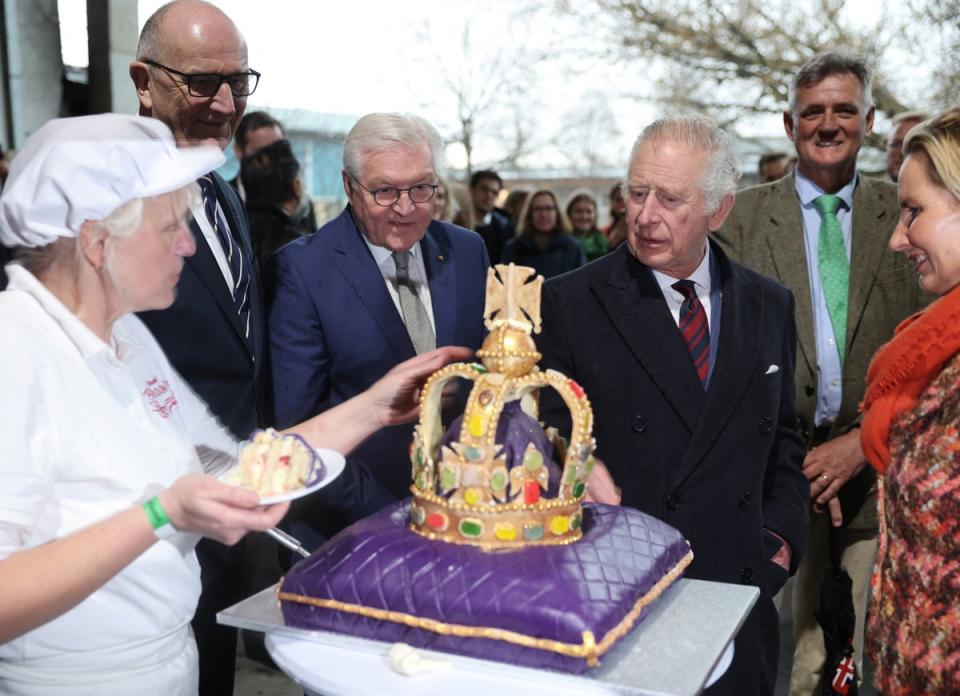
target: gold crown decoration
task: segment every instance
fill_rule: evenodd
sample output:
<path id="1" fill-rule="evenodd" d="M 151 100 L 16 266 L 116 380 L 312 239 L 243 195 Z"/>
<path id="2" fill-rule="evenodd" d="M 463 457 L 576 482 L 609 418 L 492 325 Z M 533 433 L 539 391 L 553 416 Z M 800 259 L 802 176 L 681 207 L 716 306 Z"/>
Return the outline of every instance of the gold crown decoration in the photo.
<path id="1" fill-rule="evenodd" d="M 512 549 L 535 545 L 567 544 L 582 538 L 582 501 L 593 465 L 592 408 L 581 387 L 573 380 L 554 370 L 539 371 L 537 364 L 541 357 L 530 334 L 540 331 L 540 296 L 543 280 L 533 269 L 512 264 L 492 266 L 488 271 L 484 320 L 489 333 L 477 355 L 482 363 L 453 363 L 432 374 L 420 396 L 420 418 L 409 450 L 413 467 L 412 503 L 410 509 L 411 530 L 429 538 L 492 549 Z M 541 387 L 551 387 L 560 394 L 571 414 L 572 428 L 569 446 L 553 428 L 545 433 L 563 467 L 556 496 L 549 498 L 549 464 L 533 442 L 528 443 L 520 461 L 509 462 L 505 449 L 494 440 L 505 405 L 518 400 L 524 412 L 536 419 L 538 415 L 538 394 Z M 440 413 L 444 386 L 456 378 L 473 381 L 457 440 L 442 446 L 443 426 Z"/>

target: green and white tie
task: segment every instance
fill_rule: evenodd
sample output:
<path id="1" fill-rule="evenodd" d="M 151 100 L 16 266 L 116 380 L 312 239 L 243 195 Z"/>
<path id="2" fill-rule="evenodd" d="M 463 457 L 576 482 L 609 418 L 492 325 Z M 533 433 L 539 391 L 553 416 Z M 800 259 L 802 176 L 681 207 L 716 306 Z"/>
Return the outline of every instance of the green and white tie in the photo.
<path id="1" fill-rule="evenodd" d="M 845 247 L 842 228 L 836 214 L 841 202 L 840 197 L 830 194 L 823 194 L 814 200 L 814 205 L 822 218 L 819 230 L 818 251 L 819 272 L 829 314 L 834 331 L 834 336 L 842 369 L 844 359 L 846 335 L 850 267 Z"/>

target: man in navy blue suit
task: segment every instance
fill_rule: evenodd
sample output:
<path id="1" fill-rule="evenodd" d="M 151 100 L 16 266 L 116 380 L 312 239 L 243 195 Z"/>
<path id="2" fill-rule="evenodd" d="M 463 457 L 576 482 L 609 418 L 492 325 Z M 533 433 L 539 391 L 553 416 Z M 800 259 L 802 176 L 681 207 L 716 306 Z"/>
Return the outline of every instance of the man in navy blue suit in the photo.
<path id="1" fill-rule="evenodd" d="M 166 310 L 140 314 L 173 365 L 236 438 L 245 439 L 255 428 L 268 424 L 269 399 L 266 334 L 260 284 L 245 211 L 234 189 L 214 171 L 199 181 L 204 198 L 192 204 L 190 226 L 196 241 L 196 254 L 186 258 L 174 304 Z M 183 0 L 162 6 L 144 25 L 130 73 L 138 97 L 140 114 L 162 120 L 182 145 L 213 140 L 226 149 L 245 108 L 247 99 L 256 87 L 259 74 L 249 70 L 246 42 L 233 22 L 219 8 L 199 0 Z M 193 625 L 199 651 L 201 696 L 233 693 L 237 631 L 216 623 L 216 613 L 270 584 L 280 572 L 273 543 L 262 535 L 250 535 L 231 548 L 206 538 L 196 548 L 202 571 L 202 592 Z"/>
<path id="2" fill-rule="evenodd" d="M 432 218 L 433 199 L 442 170 L 443 144 L 438 132 L 424 119 L 408 114 L 376 113 L 363 116 L 348 134 L 344 146 L 342 180 L 349 202 L 343 213 L 313 234 L 288 244 L 274 255 L 266 270 L 275 413 L 278 428 L 296 423 L 362 392 L 397 363 L 437 346 L 458 345 L 478 349 L 484 336 L 482 319 L 488 257 L 480 235 Z M 347 467 L 368 485 L 346 519 L 333 519 L 331 510 L 307 500 L 293 511 L 306 525 L 326 535 L 351 520 L 410 494 L 411 474 L 408 452 L 413 426 L 385 427 L 356 450 Z M 305 543 L 316 543 L 301 525 L 293 528 Z"/>
<path id="3" fill-rule="evenodd" d="M 772 599 L 799 562 L 806 544 L 809 485 L 801 470 L 804 448 L 797 429 L 793 376 L 796 350 L 793 297 L 784 287 L 731 261 L 706 235 L 720 227 L 732 208 L 738 172 L 729 138 L 707 119 L 693 116 L 657 121 L 642 132 L 633 150 L 625 188 L 627 239 L 616 251 L 591 264 L 545 283 L 542 304 L 543 331 L 536 343 L 544 356 L 541 367 L 558 369 L 580 382 L 594 408 L 597 454 L 622 492 L 622 503 L 658 517 L 679 529 L 690 542 L 695 558 L 687 572 L 688 577 L 758 586 L 761 595 L 736 639 L 733 663 L 709 693 L 764 696 L 773 693 L 777 663 L 778 620 Z M 548 422 L 560 423 L 546 394 L 542 413 Z"/>

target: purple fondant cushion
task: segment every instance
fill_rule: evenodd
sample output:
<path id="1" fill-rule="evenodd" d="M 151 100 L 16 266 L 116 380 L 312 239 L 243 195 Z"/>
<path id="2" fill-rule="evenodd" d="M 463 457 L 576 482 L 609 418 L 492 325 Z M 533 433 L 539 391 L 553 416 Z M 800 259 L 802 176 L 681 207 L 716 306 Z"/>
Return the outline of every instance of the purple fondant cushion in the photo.
<path id="1" fill-rule="evenodd" d="M 583 539 L 570 545 L 533 547 L 515 551 L 486 552 L 479 548 L 425 539 L 408 529 L 408 502 L 403 502 L 350 526 L 292 569 L 282 580 L 278 593 L 286 625 L 336 632 L 534 667 L 581 672 L 643 617 L 652 601 L 675 579 L 690 560 L 689 545 L 678 531 L 660 521 L 632 509 L 601 505 L 584 506 Z M 577 653 L 577 646 L 583 646 L 587 631 L 596 642 L 598 648 Z"/>

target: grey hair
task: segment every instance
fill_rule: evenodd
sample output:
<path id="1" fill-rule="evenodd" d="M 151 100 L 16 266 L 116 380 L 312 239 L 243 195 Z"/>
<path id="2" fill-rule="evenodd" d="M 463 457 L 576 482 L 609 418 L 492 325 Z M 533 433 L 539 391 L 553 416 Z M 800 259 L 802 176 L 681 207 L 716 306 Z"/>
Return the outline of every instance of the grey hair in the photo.
<path id="1" fill-rule="evenodd" d="M 108 233 L 109 237 L 118 238 L 126 238 L 130 236 L 139 228 L 142 221 L 144 205 L 149 198 L 135 198 L 118 207 L 97 223 Z M 188 209 L 196 205 L 200 198 L 200 192 L 199 185 L 194 181 L 171 193 L 185 196 Z M 157 198 L 167 194 L 160 194 Z"/>
<path id="2" fill-rule="evenodd" d="M 861 56 L 840 51 L 829 51 L 817 55 L 803 65 L 793 78 L 789 86 L 788 109 L 796 125 L 797 92 L 800 88 L 816 84 L 829 76 L 841 74 L 853 74 L 861 84 L 861 96 L 860 105 L 864 117 L 873 105 L 872 88 L 873 73 L 865 58 Z"/>
<path id="3" fill-rule="evenodd" d="M 217 6 L 205 0 L 171 0 L 159 8 L 146 20 L 140 34 L 136 54 L 136 60 L 141 62 L 147 60 L 161 61 L 165 60 L 164 52 L 165 45 L 162 28 L 167 14 L 172 10 L 181 5 L 188 5 L 209 7 L 217 11 L 232 24 L 232 20 Z M 241 34 L 241 48 L 245 60 L 247 53 L 246 43 Z M 240 36 L 239 30 L 234 23 L 234 28 Z"/>
<path id="4" fill-rule="evenodd" d="M 734 194 L 740 177 L 740 172 L 731 137 L 707 116 L 692 114 L 658 119 L 644 129 L 634 143 L 629 160 L 631 169 L 635 158 L 643 145 L 650 142 L 672 142 L 688 145 L 708 155 L 708 160 L 700 176 L 699 184 L 705 199 L 705 212 L 710 216 L 718 211 L 725 197 Z"/>
<path id="5" fill-rule="evenodd" d="M 417 115 L 406 113 L 372 113 L 361 117 L 346 136 L 343 151 L 343 168 L 347 175 L 355 179 L 360 177 L 364 160 L 367 155 L 377 152 L 392 151 L 403 148 L 414 148 L 426 144 L 429 150 L 434 173 L 439 179 L 444 173 L 444 154 L 443 141 L 439 133 L 429 121 Z"/>

